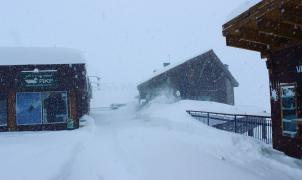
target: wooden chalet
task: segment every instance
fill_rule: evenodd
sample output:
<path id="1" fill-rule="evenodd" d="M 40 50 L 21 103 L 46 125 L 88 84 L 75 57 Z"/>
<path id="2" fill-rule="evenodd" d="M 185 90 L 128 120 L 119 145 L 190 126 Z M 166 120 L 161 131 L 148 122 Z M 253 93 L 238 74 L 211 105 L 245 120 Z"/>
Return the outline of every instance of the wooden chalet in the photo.
<path id="1" fill-rule="evenodd" d="M 261 57 L 266 59 L 270 82 L 273 134 L 273 148 L 284 152 L 288 155 L 302 159 L 302 0 L 262 0 L 257 4 L 223 25 L 223 34 L 226 38 L 226 42 L 228 46 L 261 52 Z"/>
<path id="2" fill-rule="evenodd" d="M 234 87 L 238 87 L 239 84 L 229 71 L 228 66 L 222 63 L 212 49 L 203 54 L 175 65 L 169 65 L 169 63 L 164 63 L 165 67 L 160 71 L 155 72 L 153 76 L 144 82 L 138 85 L 138 89 L 140 94 L 140 99 L 144 101 L 144 102 L 149 101 L 160 95 L 174 96 L 176 98 L 181 99 L 198 100 L 211 101 L 234 105 Z"/>
<path id="3" fill-rule="evenodd" d="M 0 48 L 0 131 L 26 131 L 49 130 L 55 130 L 74 129 L 79 127 L 79 121 L 80 117 L 89 112 L 89 107 L 91 95 L 91 89 L 87 74 L 85 62 L 83 58 L 79 52 L 71 49 L 57 48 Z"/>

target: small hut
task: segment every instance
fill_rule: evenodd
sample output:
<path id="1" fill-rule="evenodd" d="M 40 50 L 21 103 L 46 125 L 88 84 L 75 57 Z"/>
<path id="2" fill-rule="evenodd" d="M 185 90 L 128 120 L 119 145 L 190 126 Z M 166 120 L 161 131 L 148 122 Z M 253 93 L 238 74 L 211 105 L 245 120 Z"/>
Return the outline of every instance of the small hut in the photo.
<path id="1" fill-rule="evenodd" d="M 164 67 L 162 70 L 154 72 L 153 76 L 137 86 L 140 94 L 140 99 L 145 102 L 151 100 L 157 96 L 164 94 L 169 96 L 171 95 L 177 98 L 181 99 L 198 100 L 211 101 L 234 105 L 234 87 L 238 87 L 239 84 L 229 71 L 228 66 L 222 63 L 212 49 L 198 56 L 188 60 L 186 60 L 174 65 L 170 65 L 169 63 L 164 63 Z"/>
<path id="2" fill-rule="evenodd" d="M 229 46 L 261 52 L 261 57 L 266 59 L 270 82 L 273 135 L 273 148 L 284 152 L 288 155 L 302 159 L 302 17 L 302 0 L 262 0 L 257 4 L 223 25 L 223 34 L 226 38 L 227 45 Z"/>
<path id="3" fill-rule="evenodd" d="M 72 49 L 58 48 L 10 48 L 0 48 L 0 131 L 17 131 L 56 130 L 73 129 L 79 127 L 79 121 L 80 117 L 89 112 L 89 107 L 91 95 L 91 90 L 89 81 L 87 77 L 86 65 L 83 57 L 80 52 Z"/>

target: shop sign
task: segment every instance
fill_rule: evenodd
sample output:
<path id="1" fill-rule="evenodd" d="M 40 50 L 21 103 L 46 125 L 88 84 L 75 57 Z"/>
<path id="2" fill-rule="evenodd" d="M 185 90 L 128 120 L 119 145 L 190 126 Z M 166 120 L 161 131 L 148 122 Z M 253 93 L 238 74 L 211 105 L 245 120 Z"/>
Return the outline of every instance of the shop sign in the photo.
<path id="1" fill-rule="evenodd" d="M 302 73 L 302 65 L 298 65 L 300 66 L 296 66 L 296 72 L 298 73 Z"/>
<path id="2" fill-rule="evenodd" d="M 57 72 L 49 71 L 51 72 L 21 72 L 21 81 L 22 87 L 52 87 L 57 85 Z"/>

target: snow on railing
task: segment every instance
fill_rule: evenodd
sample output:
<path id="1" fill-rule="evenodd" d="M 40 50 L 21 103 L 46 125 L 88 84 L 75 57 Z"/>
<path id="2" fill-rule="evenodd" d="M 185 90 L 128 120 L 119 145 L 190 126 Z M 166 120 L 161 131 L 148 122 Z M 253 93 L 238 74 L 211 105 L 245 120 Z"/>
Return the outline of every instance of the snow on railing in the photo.
<path id="1" fill-rule="evenodd" d="M 215 128 L 244 135 L 252 137 L 262 141 L 268 144 L 272 144 L 272 124 L 270 116 L 264 116 L 235 114 L 217 113 L 213 112 L 197 111 L 187 110 L 187 113 L 199 121 L 204 123 Z"/>

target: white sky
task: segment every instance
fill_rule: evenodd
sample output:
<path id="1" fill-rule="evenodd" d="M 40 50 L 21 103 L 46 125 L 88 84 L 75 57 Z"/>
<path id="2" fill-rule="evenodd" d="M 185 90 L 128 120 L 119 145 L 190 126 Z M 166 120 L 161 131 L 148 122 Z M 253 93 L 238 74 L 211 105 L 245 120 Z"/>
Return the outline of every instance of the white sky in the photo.
<path id="1" fill-rule="evenodd" d="M 260 60 L 260 54 L 249 51 L 226 47 L 224 38 L 222 34 L 222 26 L 231 12 L 247 0 L 230 0 L 226 1 L 218 0 L 147 0 L 38 0 L 0 0 L 0 46 L 52 46 L 76 48 L 84 51 L 88 62 L 90 74 L 99 74 L 104 82 L 125 83 L 135 83 L 150 75 L 153 69 L 159 68 L 162 62 L 166 61 L 170 58 L 171 63 L 195 56 L 207 49 L 213 49 L 223 62 L 230 65 L 230 70 L 239 82 L 241 86 L 236 89 L 236 103 L 242 105 L 251 105 L 269 108 L 268 79 L 264 60 Z"/>

